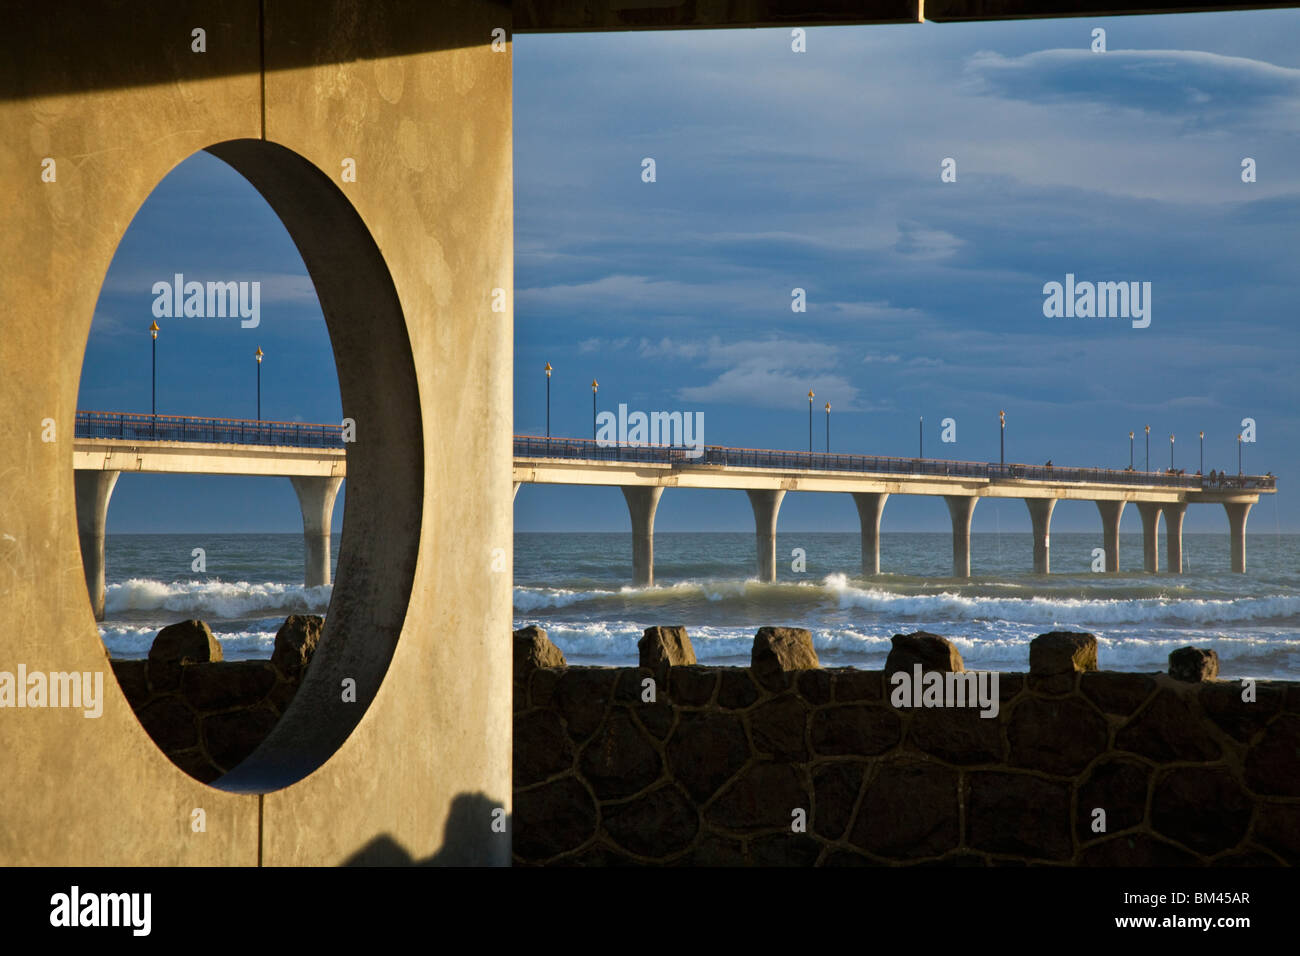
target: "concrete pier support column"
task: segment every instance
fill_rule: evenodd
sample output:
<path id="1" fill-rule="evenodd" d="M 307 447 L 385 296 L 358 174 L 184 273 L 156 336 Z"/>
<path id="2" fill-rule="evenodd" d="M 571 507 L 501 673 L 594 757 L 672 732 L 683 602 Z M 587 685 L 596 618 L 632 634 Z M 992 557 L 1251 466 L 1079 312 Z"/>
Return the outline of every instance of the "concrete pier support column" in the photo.
<path id="1" fill-rule="evenodd" d="M 1174 574 L 1183 574 L 1182 547 L 1182 529 L 1186 508 L 1186 503 L 1164 504 L 1163 509 L 1165 521 L 1167 549 L 1167 572 Z"/>
<path id="2" fill-rule="evenodd" d="M 782 490 L 752 490 L 746 491 L 755 517 L 759 581 L 773 584 L 776 580 L 776 559 L 775 554 L 777 517 L 781 503 L 786 492 Z"/>
<path id="3" fill-rule="evenodd" d="M 1035 573 L 1044 574 L 1050 573 L 1050 521 L 1057 499 L 1025 499 L 1030 514 L 1033 530 L 1033 560 Z"/>
<path id="4" fill-rule="evenodd" d="M 1114 573 L 1120 571 L 1119 558 L 1119 537 L 1120 521 L 1126 502 L 1110 500 L 1096 500 L 1102 523 L 1103 544 L 1105 555 L 1105 571 Z"/>
<path id="5" fill-rule="evenodd" d="M 1137 507 L 1141 516 L 1142 524 L 1144 560 L 1144 570 L 1148 573 L 1155 573 L 1159 572 L 1158 547 L 1158 531 L 1162 505 L 1157 503 L 1145 502 L 1138 502 Z"/>
<path id="6" fill-rule="evenodd" d="M 873 576 L 880 574 L 880 558 L 879 535 L 881 516 L 889 493 L 852 493 L 860 517 L 862 569 L 863 576 Z"/>
<path id="7" fill-rule="evenodd" d="M 622 491 L 628 506 L 632 524 L 634 581 L 636 586 L 650 586 L 654 583 L 653 560 L 653 533 L 655 513 L 663 490 L 663 486 L 622 486 Z"/>
<path id="8" fill-rule="evenodd" d="M 973 514 L 978 498 L 974 496 L 944 496 L 952 519 L 953 569 L 953 577 L 969 577 L 971 573 L 970 558 L 970 527 Z"/>
<path id="9" fill-rule="evenodd" d="M 1245 533 L 1247 517 L 1254 502 L 1224 502 L 1224 506 L 1228 516 L 1230 526 L 1231 560 L 1232 572 L 1244 573 L 1246 569 L 1246 550 Z"/>
<path id="10" fill-rule="evenodd" d="M 88 592 L 96 621 L 104 620 L 105 612 L 105 558 L 104 554 L 106 517 L 110 498 L 120 471 L 75 471 L 74 475 L 75 485 L 75 500 L 80 547 Z"/>
<path id="11" fill-rule="evenodd" d="M 295 476 L 290 478 L 298 497 L 303 519 L 305 551 L 305 566 L 304 583 L 308 588 L 331 584 L 330 549 L 331 523 L 336 495 L 343 481 L 343 477 L 313 477 Z"/>

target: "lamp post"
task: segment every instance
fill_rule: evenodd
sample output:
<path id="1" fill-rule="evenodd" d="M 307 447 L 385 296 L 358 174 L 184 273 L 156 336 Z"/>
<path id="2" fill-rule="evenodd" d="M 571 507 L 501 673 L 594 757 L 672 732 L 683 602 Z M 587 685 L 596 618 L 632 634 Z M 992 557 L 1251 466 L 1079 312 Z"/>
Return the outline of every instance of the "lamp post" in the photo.
<path id="1" fill-rule="evenodd" d="M 919 451 L 918 458 L 923 458 L 923 416 L 919 417 L 918 431 Z"/>
<path id="2" fill-rule="evenodd" d="M 1146 459 L 1144 469 L 1146 472 L 1150 472 L 1149 461 L 1149 441 L 1150 425 L 1144 426 L 1145 432 L 1145 443 L 1146 449 L 1145 453 Z"/>
<path id="3" fill-rule="evenodd" d="M 829 420 L 831 405 L 828 401 L 825 406 L 826 418 L 826 450 L 829 454 Z"/>
<path id="4" fill-rule="evenodd" d="M 1135 433 L 1134 431 L 1130 431 L 1130 471 L 1134 471 L 1134 443 Z"/>
<path id="5" fill-rule="evenodd" d="M 1239 432 L 1237 436 L 1238 449 L 1239 453 L 1239 476 L 1243 475 L 1242 458 L 1242 436 Z"/>
<path id="6" fill-rule="evenodd" d="M 152 367 L 151 380 L 151 437 L 156 437 L 156 342 L 159 330 L 157 323 L 153 321 L 150 328 L 151 334 Z"/>
<path id="7" fill-rule="evenodd" d="M 808 393 L 809 409 L 809 452 L 812 453 L 813 405 L 814 393 L 811 389 Z"/>
<path id="8" fill-rule="evenodd" d="M 1171 432 L 1170 439 L 1170 471 L 1174 471 L 1174 449 L 1175 437 Z"/>
<path id="9" fill-rule="evenodd" d="M 1000 461 L 1001 465 L 1005 466 L 1005 411 L 999 410 L 1000 426 Z"/>
<path id="10" fill-rule="evenodd" d="M 546 436 L 548 440 L 550 436 L 550 385 L 552 368 L 548 361 L 545 365 L 546 385 Z"/>
<path id="11" fill-rule="evenodd" d="M 262 350 L 258 346 L 255 355 L 257 366 L 257 419 L 260 424 L 261 420 L 260 407 L 260 372 L 263 356 Z"/>
<path id="12" fill-rule="evenodd" d="M 596 423 L 597 415 L 597 396 L 598 382 L 593 378 L 591 385 L 593 397 L 593 440 L 596 440 L 597 434 L 597 427 Z"/>
<path id="13" fill-rule="evenodd" d="M 1199 431 L 1200 447 L 1200 465 L 1198 474 L 1204 475 L 1203 466 L 1203 455 L 1204 431 Z"/>

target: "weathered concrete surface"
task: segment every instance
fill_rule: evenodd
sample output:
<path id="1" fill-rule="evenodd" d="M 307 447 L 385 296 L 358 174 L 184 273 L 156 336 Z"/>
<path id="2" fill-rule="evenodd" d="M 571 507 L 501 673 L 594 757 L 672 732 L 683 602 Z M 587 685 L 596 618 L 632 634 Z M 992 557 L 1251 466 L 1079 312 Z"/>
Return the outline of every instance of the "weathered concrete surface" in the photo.
<path id="1" fill-rule="evenodd" d="M 1098 500 L 1096 503 L 1102 524 L 1105 572 L 1120 572 L 1119 557 L 1119 533 L 1122 514 L 1127 501 L 1106 501 Z"/>
<path id="2" fill-rule="evenodd" d="M 1021 18 L 1083 17 L 1261 8 L 1293 5 L 1273 3 L 1189 3 L 1184 0 L 1146 0 L 1136 3 L 1078 0 L 867 0 L 819 0 L 815 4 L 798 0 L 729 0 L 725 3 L 703 3 L 691 0 L 513 0 L 516 33 L 660 29 L 794 27 L 879 23 L 915 23 L 923 19 L 936 22 L 970 20 L 979 21 Z"/>
<path id="3" fill-rule="evenodd" d="M 1144 558 L 1144 570 L 1148 573 L 1156 573 L 1159 569 L 1158 544 L 1158 531 L 1162 507 L 1157 503 L 1139 502 L 1137 504 L 1142 523 Z"/>
<path id="4" fill-rule="evenodd" d="M 139 442 L 131 440 L 76 438 L 73 457 L 75 470 L 111 470 L 148 473 L 232 475 L 346 477 L 346 451 L 342 449 L 220 444 L 189 442 Z"/>
<path id="5" fill-rule="evenodd" d="M 1044 574 L 1050 573 L 1050 522 L 1056 499 L 1032 499 L 1026 498 L 1026 502 L 1031 518 L 1033 537 L 1033 564 L 1035 573 Z"/>
<path id="6" fill-rule="evenodd" d="M 923 0 L 924 18 L 929 21 L 939 22 L 1053 18 L 1058 17 L 1097 17 L 1259 9 L 1294 6 L 1294 3 L 1248 2 L 1239 4 L 1219 2 L 1196 3 L 1185 0 L 1138 0 L 1134 2 L 1119 0 Z"/>
<path id="7" fill-rule="evenodd" d="M 648 587 L 654 584 L 654 549 L 653 542 L 655 513 L 663 490 L 662 486 L 639 486 L 621 488 L 629 510 L 633 540 L 633 556 L 634 582 L 637 586 Z"/>
<path id="8" fill-rule="evenodd" d="M 320 478 L 295 476 L 290 479 L 298 498 L 303 519 L 304 537 L 304 578 L 306 587 L 316 587 L 331 584 L 330 553 L 332 518 L 336 497 L 343 479 L 339 477 Z"/>
<path id="9" fill-rule="evenodd" d="M 525 483 L 612 486 L 664 486 L 673 488 L 902 494 L 906 495 L 961 496 L 1126 502 L 1141 501 L 1217 504 L 1228 502 L 1258 502 L 1260 494 L 1275 494 L 1276 488 L 1198 488 L 1161 485 L 1131 485 L 1118 482 L 1049 480 L 978 476 L 808 470 L 786 467 L 698 464 L 689 459 L 673 462 L 654 462 L 521 457 L 514 459 L 513 481 Z"/>
<path id="10" fill-rule="evenodd" d="M 747 492 L 755 520 L 758 573 L 758 580 L 767 583 L 774 583 L 776 579 L 776 529 L 779 510 L 785 494 L 785 490 L 751 490 Z"/>
<path id="11" fill-rule="evenodd" d="M 1166 531 L 1167 557 L 1167 572 L 1175 574 L 1183 574 L 1182 541 L 1182 530 L 1186 509 L 1186 504 L 1167 504 L 1162 507 Z"/>
<path id="12" fill-rule="evenodd" d="M 74 18 L 50 17 L 41 3 L 17 3 L 0 44 L 0 122 L 12 145 L 0 154 L 7 227 L 0 236 L 0 401 L 8 412 L 0 434 L 0 660 L 32 669 L 104 671 L 105 713 L 95 720 L 68 709 L 5 710 L 0 775 L 12 783 L 0 812 L 0 862 L 4 864 L 333 864 L 349 859 L 508 863 L 511 838 L 491 830 L 490 807 L 510 811 L 511 651 L 501 638 L 510 623 L 510 567 L 493 571 L 494 548 L 510 554 L 511 313 L 492 313 L 493 288 L 512 291 L 511 54 L 491 51 L 491 30 L 510 23 L 508 10 L 486 0 L 449 4 L 212 0 L 163 5 L 141 18 L 91 4 Z M 334 597 L 316 659 L 293 702 L 261 748 L 220 784 L 247 792 L 206 788 L 169 763 L 140 726 L 112 675 L 96 631 L 79 557 L 73 473 L 73 419 L 82 357 L 100 284 L 127 225 L 159 181 L 184 158 L 207 146 L 249 178 L 281 216 L 312 274 L 335 349 L 344 414 L 357 420 L 358 440 L 347 452 L 350 483 Z M 208 51 L 190 52 L 190 30 L 207 24 Z M 356 159 L 357 182 L 340 182 L 343 159 Z M 191 833 L 191 810 L 206 812 L 206 834 Z M 41 182 L 43 158 L 56 159 L 57 181 Z M 340 686 L 356 681 L 356 703 L 343 701 Z"/>
<path id="13" fill-rule="evenodd" d="M 695 0 L 606 0 L 594 3 L 589 0 L 513 0 L 516 32 L 553 32 L 706 28 L 805 27 L 817 25 L 868 23 L 915 23 L 921 20 L 919 0 L 825 0 L 812 4 L 782 0 L 729 0 L 725 3 L 702 4 Z"/>
<path id="14" fill-rule="evenodd" d="M 6 196 L 5 229 L 0 231 L 0 322 L 0 403 L 7 411 L 0 433 L 0 511 L 0 657 L 7 669 L 24 662 L 29 670 L 103 672 L 104 715 L 92 720 L 71 709 L 21 709 L 0 711 L 0 776 L 10 782 L 0 814 L 0 862 L 6 865 L 255 864 L 257 860 L 257 798 L 218 793 L 192 780 L 161 753 L 140 726 L 112 675 L 94 623 L 78 551 L 72 458 L 74 413 L 83 353 L 101 283 L 122 235 L 153 187 L 183 158 L 216 141 L 261 133 L 256 3 L 227 3 L 205 14 L 228 40 L 188 60 L 188 32 L 205 11 L 193 3 L 165 6 L 146 19 L 86 8 L 76 18 L 50 17 L 42 3 L 10 4 L 0 42 L 0 122 L 10 146 L 0 151 L 0 191 Z M 176 82 L 148 88 L 114 84 L 91 95 L 22 96 L 27 91 L 117 76 L 133 62 L 154 62 L 169 58 Z M 191 834 L 190 813 L 196 807 L 206 812 L 206 834 Z M 41 182 L 43 158 L 54 158 L 56 182 Z M 45 418 L 55 425 L 54 441 L 41 441 Z M 233 74 L 218 82 L 204 77 L 222 66 Z"/>
<path id="15" fill-rule="evenodd" d="M 952 526 L 953 577 L 969 577 L 971 573 L 970 554 L 970 530 L 973 512 L 979 498 L 972 496 L 956 496 L 948 495 L 945 499 L 950 515 Z"/>
<path id="16" fill-rule="evenodd" d="M 79 541 L 87 588 L 94 616 L 97 621 L 104 619 L 106 590 L 104 545 L 105 541 L 107 512 L 112 493 L 120 473 L 116 471 L 88 471 L 76 473 L 75 484 L 76 511 Z"/>
<path id="17" fill-rule="evenodd" d="M 1240 573 L 1244 573 L 1246 569 L 1246 545 L 1245 534 L 1247 519 L 1253 503 L 1249 502 L 1239 502 L 1233 503 L 1225 502 L 1224 506 L 1229 520 L 1229 526 L 1231 561 L 1232 571 Z"/>
<path id="18" fill-rule="evenodd" d="M 861 541 L 861 573 L 866 577 L 880 574 L 880 544 L 879 540 L 880 524 L 884 506 L 889 496 L 887 493 L 854 493 L 853 498 L 859 514 Z"/>

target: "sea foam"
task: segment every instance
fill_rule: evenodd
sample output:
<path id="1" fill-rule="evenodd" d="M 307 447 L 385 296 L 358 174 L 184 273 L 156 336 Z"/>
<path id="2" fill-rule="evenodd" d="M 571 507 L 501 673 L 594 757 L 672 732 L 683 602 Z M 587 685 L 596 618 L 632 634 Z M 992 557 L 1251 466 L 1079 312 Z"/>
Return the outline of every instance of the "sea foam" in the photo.
<path id="1" fill-rule="evenodd" d="M 330 585 L 311 587 L 275 583 L 225 582 L 218 580 L 198 580 L 167 583 L 151 579 L 134 578 L 106 587 L 105 608 L 107 616 L 121 616 L 131 612 L 165 611 L 234 620 L 260 614 L 283 613 L 324 613 L 328 606 L 332 589 Z"/>

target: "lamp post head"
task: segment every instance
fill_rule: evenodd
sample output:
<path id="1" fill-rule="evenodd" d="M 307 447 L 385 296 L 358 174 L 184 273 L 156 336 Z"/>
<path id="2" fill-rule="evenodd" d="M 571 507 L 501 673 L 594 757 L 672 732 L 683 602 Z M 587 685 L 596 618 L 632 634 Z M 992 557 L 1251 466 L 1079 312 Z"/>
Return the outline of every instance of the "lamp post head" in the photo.
<path id="1" fill-rule="evenodd" d="M 259 346 L 255 352 L 255 357 L 258 364 L 262 363 L 263 353 Z"/>
<path id="2" fill-rule="evenodd" d="M 1204 432 L 1200 430 L 1199 434 L 1199 438 L 1203 440 L 1204 436 Z"/>
<path id="3" fill-rule="evenodd" d="M 598 386 L 598 382 L 593 378 L 591 386 L 593 393 L 596 393 Z"/>
<path id="4" fill-rule="evenodd" d="M 825 406 L 825 410 L 828 414 L 831 409 L 831 405 L 828 401 Z"/>
<path id="5" fill-rule="evenodd" d="M 551 375 L 552 370 L 552 366 L 547 362 L 545 366 L 545 372 L 548 379 Z"/>
<path id="6" fill-rule="evenodd" d="M 812 401 L 814 397 L 814 392 L 810 389 L 807 396 L 811 405 Z"/>
<path id="7" fill-rule="evenodd" d="M 1001 427 L 1005 428 L 1005 413 L 1002 409 L 999 412 L 1000 423 Z"/>
<path id="8" fill-rule="evenodd" d="M 151 337 L 156 340 L 159 331 L 159 327 L 155 321 L 151 323 L 150 329 L 151 333 Z"/>
<path id="9" fill-rule="evenodd" d="M 1150 427 L 1151 426 L 1147 425 L 1143 428 L 1145 428 L 1145 432 L 1148 436 L 1150 431 Z"/>
<path id="10" fill-rule="evenodd" d="M 1175 437 L 1171 432 L 1170 439 L 1171 444 L 1173 444 L 1175 440 Z"/>
<path id="11" fill-rule="evenodd" d="M 1130 431 L 1130 439 L 1133 440 L 1135 436 L 1135 435 L 1134 431 Z"/>

